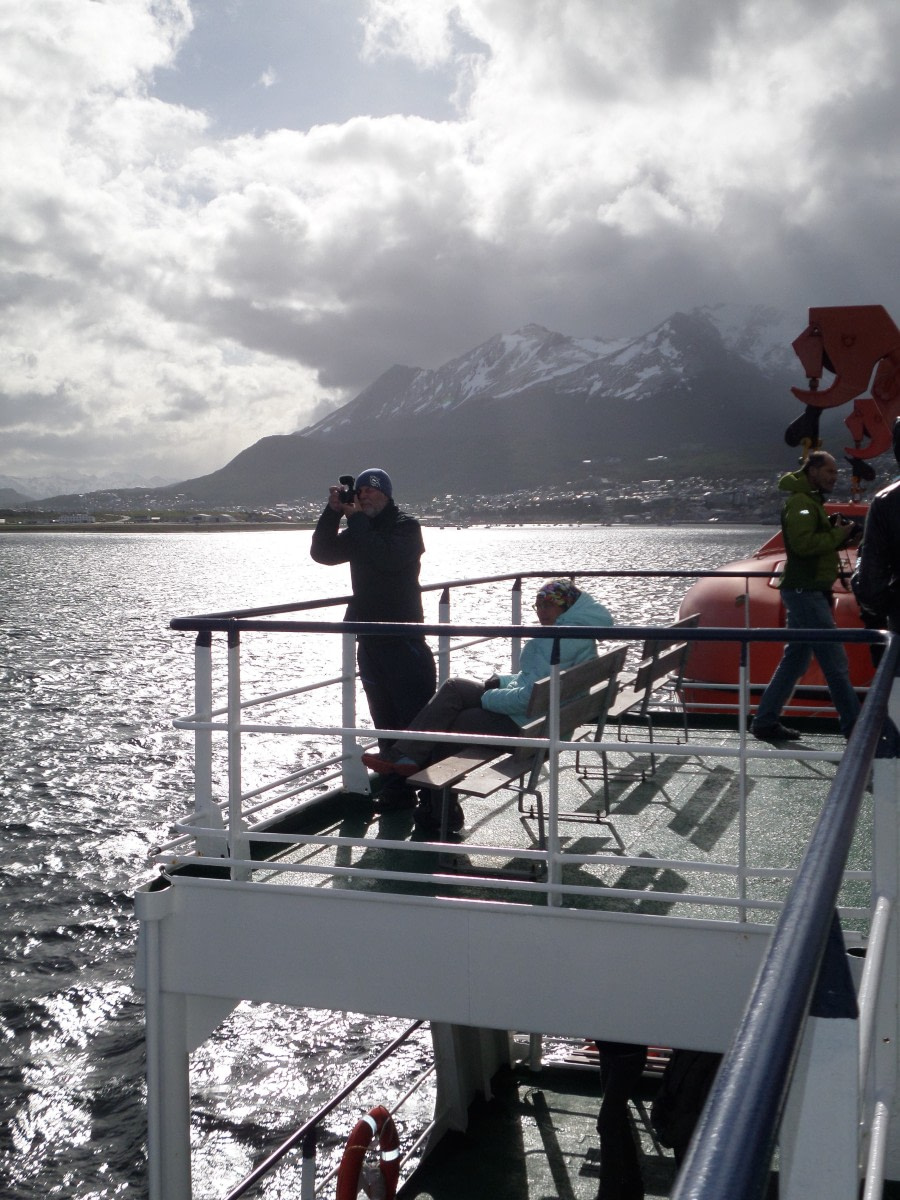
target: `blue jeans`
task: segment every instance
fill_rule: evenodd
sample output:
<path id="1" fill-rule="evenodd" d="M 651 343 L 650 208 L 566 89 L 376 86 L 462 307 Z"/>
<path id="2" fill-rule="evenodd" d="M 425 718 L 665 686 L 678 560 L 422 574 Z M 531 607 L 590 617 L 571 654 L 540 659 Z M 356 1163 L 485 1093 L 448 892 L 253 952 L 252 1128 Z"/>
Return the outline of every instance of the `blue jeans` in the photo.
<path id="1" fill-rule="evenodd" d="M 860 711 L 860 703 L 850 683 L 848 661 L 843 645 L 837 642 L 815 643 L 792 642 L 786 645 L 778 667 L 761 697 L 753 725 L 761 730 L 776 724 L 798 681 L 807 670 L 814 654 L 825 677 L 832 700 L 839 716 L 841 732 L 848 736 Z M 782 589 L 781 594 L 787 613 L 786 628 L 791 629 L 836 629 L 829 595 L 822 592 Z"/>

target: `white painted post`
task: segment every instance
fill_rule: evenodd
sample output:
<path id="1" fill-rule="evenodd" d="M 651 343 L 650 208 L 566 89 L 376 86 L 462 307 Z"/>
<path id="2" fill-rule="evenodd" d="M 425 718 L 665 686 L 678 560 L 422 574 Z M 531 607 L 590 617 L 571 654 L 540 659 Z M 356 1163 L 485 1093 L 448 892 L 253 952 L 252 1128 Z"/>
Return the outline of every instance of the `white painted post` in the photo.
<path id="1" fill-rule="evenodd" d="M 196 826 L 201 830 L 224 829 L 221 813 L 213 798 L 212 783 L 212 729 L 196 727 L 194 735 L 194 785 Z M 194 652 L 195 699 L 194 710 L 199 723 L 210 723 L 212 718 L 212 634 L 205 630 L 197 635 Z M 199 831 L 195 838 L 197 853 L 204 856 L 225 856 L 227 852 L 224 838 Z"/>
<path id="2" fill-rule="evenodd" d="M 515 578 L 511 594 L 511 609 L 510 624 L 519 626 L 522 622 L 522 607 L 521 578 Z M 515 674 L 519 669 L 519 664 L 521 648 L 521 638 L 517 637 L 511 639 L 510 654 L 510 672 Z"/>
<path id="3" fill-rule="evenodd" d="M 315 1184 L 317 1163 L 316 1154 L 316 1144 L 317 1132 L 314 1128 L 307 1136 L 304 1142 L 302 1150 L 300 1200 L 315 1200 L 316 1190 Z"/>
<path id="4" fill-rule="evenodd" d="M 900 1179 L 900 1138 L 896 1135 L 898 1074 L 898 1048 L 900 1044 L 900 1010 L 897 1003 L 900 985 L 900 828 L 900 758 L 875 758 L 873 766 L 874 819 L 873 824 L 874 860 L 873 895 L 891 907 L 889 931 L 885 941 L 880 983 L 870 1046 L 868 1087 L 863 1092 L 869 1097 L 890 1097 L 889 1132 L 880 1151 L 885 1155 L 884 1168 L 887 1179 Z M 889 699 L 888 714 L 895 727 L 900 730 L 900 680 L 895 678 Z M 863 988 L 868 985 L 867 972 L 863 970 Z"/>
<path id="5" fill-rule="evenodd" d="M 237 859 L 249 858 L 249 846 L 242 809 L 241 717 L 240 640 L 238 629 L 228 631 L 227 690 L 227 748 L 228 774 L 229 844 L 231 856 Z M 249 869 L 231 866 L 231 879 L 244 880 L 249 879 Z"/>
<path id="6" fill-rule="evenodd" d="M 558 884 L 561 880 L 560 840 L 558 824 L 559 802 L 559 756 L 560 716 L 560 684 L 559 639 L 554 639 L 550 680 L 547 728 L 547 736 L 550 742 L 548 765 L 547 864 L 548 884 Z M 548 906 L 561 906 L 562 899 L 558 892 L 548 892 Z"/>
<path id="7" fill-rule="evenodd" d="M 748 766 L 747 745 L 749 714 L 749 641 L 739 644 L 738 709 L 738 723 L 739 737 L 737 766 L 739 787 L 738 792 L 739 805 L 738 822 L 738 870 L 737 885 L 739 898 L 744 901 L 747 897 L 747 868 L 748 864 L 747 849 L 747 774 Z M 739 910 L 739 920 L 743 923 L 747 921 L 747 908 L 742 905 Z"/>
<path id="8" fill-rule="evenodd" d="M 438 670 L 437 681 L 438 687 L 446 681 L 450 674 L 450 662 L 451 640 L 449 635 L 443 634 L 438 637 Z M 438 614 L 438 621 L 442 624 L 449 624 L 451 611 L 450 594 L 449 588 L 444 588 L 439 599 Z"/>
<path id="9" fill-rule="evenodd" d="M 139 891 L 135 897 L 135 912 L 142 923 L 145 942 L 146 1075 L 147 1083 L 148 1157 L 148 1200 L 191 1200 L 189 1065 L 187 1042 L 185 997 L 163 991 L 162 962 L 163 919 L 169 915 L 173 897 L 170 889 L 165 892 Z"/>
<path id="10" fill-rule="evenodd" d="M 432 1021 L 430 1027 L 436 1068 L 437 1090 L 435 1101 L 436 1136 L 449 1129 L 461 1131 L 467 1129 L 468 1107 L 472 1097 L 472 1090 L 469 1083 L 469 1065 L 464 1051 L 465 1047 L 460 1035 L 460 1027 L 446 1023 Z"/>
<path id="11" fill-rule="evenodd" d="M 345 632 L 342 636 L 342 715 L 341 720 L 343 728 L 355 728 L 357 724 L 356 703 L 356 676 L 355 635 Z M 351 792 L 366 795 L 370 793 L 369 777 L 360 757 L 360 749 L 356 737 L 348 732 L 341 735 L 342 759 L 342 781 L 344 789 Z"/>
<path id="12" fill-rule="evenodd" d="M 811 1017 L 808 1021 L 780 1130 L 779 1200 L 857 1200 L 859 1185 L 858 1148 L 859 1097 L 858 1078 L 858 1020 L 847 1018 L 827 1018 Z"/>

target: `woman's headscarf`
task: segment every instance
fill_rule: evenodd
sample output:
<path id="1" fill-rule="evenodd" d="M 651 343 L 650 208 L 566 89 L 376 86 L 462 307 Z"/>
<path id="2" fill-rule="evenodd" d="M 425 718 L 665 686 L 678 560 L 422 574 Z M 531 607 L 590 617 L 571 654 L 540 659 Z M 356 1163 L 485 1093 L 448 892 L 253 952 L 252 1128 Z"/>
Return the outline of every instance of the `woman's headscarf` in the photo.
<path id="1" fill-rule="evenodd" d="M 537 597 L 549 599 L 564 610 L 570 608 L 581 595 L 581 591 L 569 580 L 554 580 L 543 585 L 537 592 Z"/>

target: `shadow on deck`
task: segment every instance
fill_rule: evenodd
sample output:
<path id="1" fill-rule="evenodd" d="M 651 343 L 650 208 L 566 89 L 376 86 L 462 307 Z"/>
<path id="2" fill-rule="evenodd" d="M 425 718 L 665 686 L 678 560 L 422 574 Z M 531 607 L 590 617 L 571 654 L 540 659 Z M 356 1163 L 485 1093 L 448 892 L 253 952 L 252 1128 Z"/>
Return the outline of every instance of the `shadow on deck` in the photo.
<path id="1" fill-rule="evenodd" d="M 546 1066 L 537 1073 L 521 1066 L 499 1072 L 492 1082 L 493 1094 L 490 1100 L 479 1099 L 470 1107 L 468 1132 L 447 1134 L 399 1191 L 398 1200 L 522 1200 L 604 1200 L 602 1193 L 598 1198 L 600 1157 L 596 1120 L 601 1098 L 599 1071 Z M 677 1172 L 672 1152 L 661 1146 L 649 1125 L 649 1112 L 659 1079 L 646 1076 L 631 1108 L 632 1124 L 641 1141 L 643 1175 L 646 1200 L 668 1197 Z M 774 1181 L 769 1193 L 774 1200 L 778 1193 Z"/>

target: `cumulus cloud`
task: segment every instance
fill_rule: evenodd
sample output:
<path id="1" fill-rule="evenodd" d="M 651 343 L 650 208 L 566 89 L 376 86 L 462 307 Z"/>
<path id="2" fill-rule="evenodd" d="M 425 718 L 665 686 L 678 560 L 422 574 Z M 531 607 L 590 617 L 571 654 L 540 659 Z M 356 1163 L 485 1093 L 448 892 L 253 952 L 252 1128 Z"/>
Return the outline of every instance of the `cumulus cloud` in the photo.
<path id="1" fill-rule="evenodd" d="M 2 324 L 0 396 L 1 474 L 33 475 L 57 466 L 184 478 L 215 469 L 259 437 L 293 430 L 353 395 L 394 362 L 433 367 L 496 333 L 534 321 L 577 335 L 640 333 L 675 310 L 722 301 L 768 302 L 803 314 L 811 304 L 882 302 L 899 317 L 890 249 L 897 235 L 896 45 L 900 17 L 890 0 L 783 0 L 634 0 L 358 0 L 357 21 L 346 26 L 360 76 L 333 78 L 335 96 L 358 87 L 373 63 L 405 62 L 429 89 L 446 80 L 449 115 L 436 119 L 408 88 L 390 115 L 360 115 L 301 127 L 287 119 L 256 128 L 252 104 L 286 90 L 293 68 L 274 45 L 263 46 L 246 88 L 247 133 L 218 135 L 215 105 L 159 99 L 154 81 L 190 54 L 197 12 L 188 0 L 47 0 L 7 8 L 0 86 L 5 201 L 0 216 Z M 316 47 L 307 30 L 278 30 L 299 76 Z M 245 12 L 262 22 L 274 8 L 259 0 Z"/>

